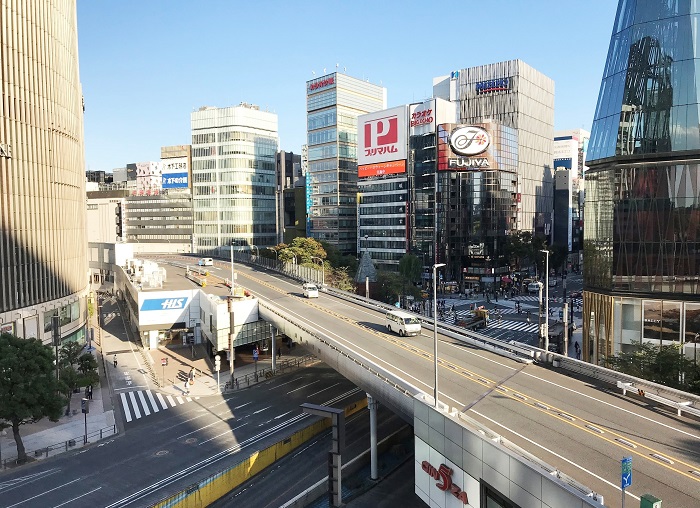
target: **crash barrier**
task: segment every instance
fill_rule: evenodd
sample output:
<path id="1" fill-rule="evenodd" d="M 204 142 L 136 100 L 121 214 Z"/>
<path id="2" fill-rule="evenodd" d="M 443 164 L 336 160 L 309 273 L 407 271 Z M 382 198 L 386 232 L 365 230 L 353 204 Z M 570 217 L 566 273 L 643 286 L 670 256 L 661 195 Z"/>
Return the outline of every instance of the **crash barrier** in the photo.
<path id="1" fill-rule="evenodd" d="M 202 287 L 206 287 L 206 278 L 188 270 L 186 273 L 186 278 L 194 282 L 200 286 Z"/>
<path id="2" fill-rule="evenodd" d="M 633 391 L 636 395 L 670 407 L 676 410 L 678 415 L 685 413 L 700 417 L 700 396 L 679 390 L 619 372 L 581 360 L 550 352 L 534 347 L 530 347 L 537 362 L 541 363 L 550 364 L 559 369 L 592 378 L 610 386 L 622 389 L 624 396 L 629 391 Z"/>
<path id="3" fill-rule="evenodd" d="M 87 434 L 87 443 L 84 442 L 85 438 L 84 433 L 79 436 L 43 447 L 32 450 L 25 450 L 28 457 L 32 457 L 35 459 L 40 459 L 64 453 L 76 447 L 80 447 L 119 433 L 115 425 L 106 427 L 92 431 Z M 12 451 L 4 448 L 2 462 L 0 462 L 0 470 L 17 463 L 17 454 L 16 450 Z"/>
<path id="4" fill-rule="evenodd" d="M 289 437 L 266 448 L 254 452 L 241 462 L 222 471 L 208 476 L 197 482 L 190 485 L 176 494 L 151 505 L 151 508 L 197 508 L 206 507 L 236 488 L 280 459 L 322 432 L 331 427 L 331 418 L 323 418 L 294 433 Z M 368 407 L 366 398 L 345 407 L 345 414 L 346 418 Z M 304 414 L 300 419 L 310 417 Z"/>

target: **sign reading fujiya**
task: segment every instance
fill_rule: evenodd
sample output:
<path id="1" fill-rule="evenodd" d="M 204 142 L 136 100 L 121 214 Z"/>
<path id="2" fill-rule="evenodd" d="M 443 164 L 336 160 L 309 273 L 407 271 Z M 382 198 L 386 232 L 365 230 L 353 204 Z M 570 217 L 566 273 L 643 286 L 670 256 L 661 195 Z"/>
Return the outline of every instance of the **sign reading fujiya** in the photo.
<path id="1" fill-rule="evenodd" d="M 410 126 L 411 128 L 416 127 L 421 125 L 430 124 L 434 121 L 433 113 L 433 109 L 426 109 L 428 110 L 416 111 L 411 114 Z"/>
<path id="2" fill-rule="evenodd" d="M 334 84 L 334 77 L 330 77 L 311 83 L 309 86 L 309 91 L 313 91 L 323 87 L 328 86 Z"/>
<path id="3" fill-rule="evenodd" d="M 488 158 L 484 157 L 473 157 L 484 152 L 489 146 L 491 141 L 488 132 L 481 127 L 473 126 L 457 128 L 450 136 L 450 144 L 454 153 L 464 157 L 450 158 L 448 162 L 449 169 L 487 169 L 490 167 Z"/>
<path id="4" fill-rule="evenodd" d="M 500 91 L 507 91 L 510 89 L 510 85 L 509 78 L 499 78 L 501 79 L 496 79 L 479 82 L 475 83 L 475 90 L 477 94 L 490 93 Z"/>
<path id="5" fill-rule="evenodd" d="M 467 493 L 457 486 L 452 483 L 452 478 L 453 470 L 443 463 L 440 466 L 438 470 L 427 461 L 423 461 L 421 465 L 423 471 L 437 481 L 436 485 L 439 490 L 451 493 L 456 498 L 466 504 L 469 502 Z"/>

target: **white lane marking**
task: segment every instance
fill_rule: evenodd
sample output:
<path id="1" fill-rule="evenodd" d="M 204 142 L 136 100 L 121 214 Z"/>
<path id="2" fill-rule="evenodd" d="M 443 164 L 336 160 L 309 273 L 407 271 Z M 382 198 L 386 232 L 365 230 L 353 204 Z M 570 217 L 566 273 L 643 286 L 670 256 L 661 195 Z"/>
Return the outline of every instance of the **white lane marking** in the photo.
<path id="1" fill-rule="evenodd" d="M 182 435 L 176 438 L 176 439 L 180 439 L 184 437 L 188 436 L 192 434 L 203 430 L 209 427 L 222 423 L 226 423 L 226 421 L 216 421 L 212 423 L 204 426 Z M 235 419 L 235 417 L 234 417 L 230 419 Z"/>
<path id="2" fill-rule="evenodd" d="M 167 395 L 166 397 L 172 407 L 175 407 L 177 405 L 175 401 L 171 395 Z"/>
<path id="3" fill-rule="evenodd" d="M 184 400 L 180 396 L 176 396 L 176 400 L 177 400 L 179 404 L 184 404 Z"/>
<path id="4" fill-rule="evenodd" d="M 287 391 L 287 395 L 302 389 L 306 387 L 314 384 L 320 382 L 320 380 L 317 380 L 312 382 L 297 388 L 288 392 Z"/>
<path id="5" fill-rule="evenodd" d="M 160 403 L 162 409 L 168 409 L 169 407 L 165 401 L 165 400 L 160 392 L 156 392 L 156 396 L 158 399 Z"/>
<path id="6" fill-rule="evenodd" d="M 503 425 L 499 422 L 488 417 L 470 408 L 470 411 L 501 427 L 512 434 L 525 440 L 535 446 L 555 456 L 560 459 L 565 461 L 575 467 L 608 485 L 620 491 L 621 487 L 617 484 L 613 483 L 565 457 L 555 452 L 517 432 Z M 640 498 L 634 495 L 627 490 L 625 492 L 639 502 Z"/>
<path id="7" fill-rule="evenodd" d="M 61 485 L 54 488 L 41 493 L 29 498 L 23 500 L 19 502 L 12 505 L 7 506 L 6 508 L 12 508 L 20 505 L 26 502 L 37 498 L 56 490 L 81 480 L 81 478 L 79 477 L 71 481 L 64 483 Z"/>
<path id="8" fill-rule="evenodd" d="M 122 401 L 122 407 L 124 411 L 126 420 L 127 422 L 131 422 L 132 421 L 132 417 L 127 403 L 126 394 L 124 393 L 120 393 L 120 397 Z"/>
<path id="9" fill-rule="evenodd" d="M 278 419 L 284 417 L 284 416 L 293 412 L 293 410 L 291 410 L 289 411 L 284 413 L 279 415 L 279 416 L 274 417 L 273 419 Z"/>
<path id="10" fill-rule="evenodd" d="M 336 383 L 323 389 L 308 396 L 309 397 L 311 397 L 319 394 L 322 392 L 340 384 L 341 383 Z"/>
<path id="11" fill-rule="evenodd" d="M 184 399 L 188 402 L 192 402 L 192 398 L 188 397 L 187 397 Z M 235 325 L 235 320 L 234 323 Z"/>
<path id="12" fill-rule="evenodd" d="M 150 390 L 149 389 L 146 393 L 148 396 L 152 407 L 154 412 L 159 412 L 159 408 Z"/>
<path id="13" fill-rule="evenodd" d="M 201 446 L 201 445 L 218 438 L 219 437 L 225 435 L 230 435 L 232 431 L 237 429 L 248 424 L 250 422 L 246 422 L 238 426 L 230 428 L 230 429 L 207 440 L 201 442 L 197 445 Z"/>
<path id="14" fill-rule="evenodd" d="M 138 394 L 143 410 L 144 410 L 145 416 L 147 416 L 151 414 L 150 410 L 146 402 L 145 398 L 143 394 L 145 392 L 139 390 Z"/>
<path id="15" fill-rule="evenodd" d="M 90 494 L 96 491 L 101 489 L 103 487 L 98 487 L 94 489 L 81 495 L 69 500 L 65 502 L 55 506 L 54 508 L 58 508 Z"/>
<path id="16" fill-rule="evenodd" d="M 136 402 L 135 396 L 133 391 L 129 393 L 129 397 L 132 403 L 133 411 L 134 409 L 134 414 L 137 419 L 141 419 L 141 413 Z"/>
<path id="17" fill-rule="evenodd" d="M 302 378 L 300 377 L 298 377 L 287 382 L 281 383 L 271 387 L 267 389 L 269 390 L 273 390 L 277 388 L 293 382 L 297 381 Z"/>
<path id="18" fill-rule="evenodd" d="M 256 414 L 260 413 L 272 407 L 273 406 L 268 406 L 252 413 L 253 415 Z M 234 322 L 235 324 L 235 321 Z"/>
<path id="19" fill-rule="evenodd" d="M 239 409 L 252 403 L 252 401 L 250 402 L 248 402 L 238 406 L 234 407 L 234 411 L 236 409 Z M 235 324 L 235 321 L 234 322 Z"/>

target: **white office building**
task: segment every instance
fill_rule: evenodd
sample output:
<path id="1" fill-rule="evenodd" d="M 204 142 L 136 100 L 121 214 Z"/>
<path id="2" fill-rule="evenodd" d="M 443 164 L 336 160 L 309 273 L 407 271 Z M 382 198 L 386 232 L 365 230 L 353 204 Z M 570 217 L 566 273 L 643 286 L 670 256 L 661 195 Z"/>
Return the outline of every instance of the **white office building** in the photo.
<path id="1" fill-rule="evenodd" d="M 259 110 L 258 106 L 242 103 L 238 106 L 222 108 L 203 107 L 191 114 L 192 146 L 192 183 L 194 218 L 194 243 L 196 252 L 222 255 L 229 250 L 220 247 L 232 245 L 242 248 L 253 245 L 261 247 L 276 245 L 275 178 L 275 157 L 279 144 L 277 114 Z"/>

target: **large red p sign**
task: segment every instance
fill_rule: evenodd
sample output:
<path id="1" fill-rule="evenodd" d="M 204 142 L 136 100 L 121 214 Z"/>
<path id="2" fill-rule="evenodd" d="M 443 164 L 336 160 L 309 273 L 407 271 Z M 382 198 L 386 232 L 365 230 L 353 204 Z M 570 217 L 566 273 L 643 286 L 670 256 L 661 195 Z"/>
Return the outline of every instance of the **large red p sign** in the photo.
<path id="1" fill-rule="evenodd" d="M 370 121 L 366 123 L 364 127 L 365 131 L 365 148 L 390 144 L 397 143 L 398 139 L 398 116 L 393 116 Z"/>

